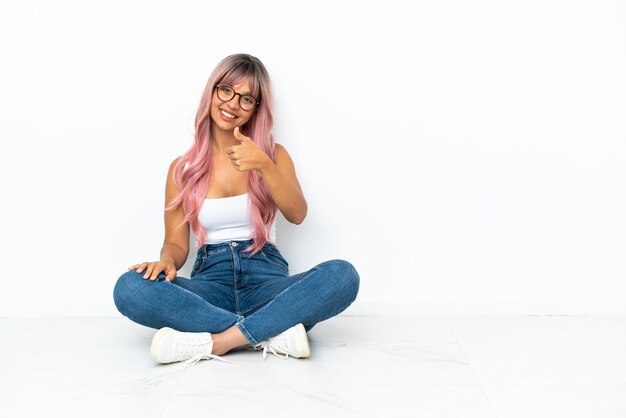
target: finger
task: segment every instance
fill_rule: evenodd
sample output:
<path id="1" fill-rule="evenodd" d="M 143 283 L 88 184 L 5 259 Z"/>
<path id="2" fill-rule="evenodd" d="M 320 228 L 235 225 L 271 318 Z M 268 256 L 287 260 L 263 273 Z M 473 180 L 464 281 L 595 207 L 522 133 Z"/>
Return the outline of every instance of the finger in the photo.
<path id="1" fill-rule="evenodd" d="M 173 270 L 170 270 L 166 277 L 166 281 L 172 282 L 176 276 L 176 272 L 177 273 L 175 269 L 171 269 Z"/>
<path id="2" fill-rule="evenodd" d="M 237 168 L 240 165 L 241 161 L 241 160 L 234 157 L 230 157 L 230 161 L 233 166 L 233 167 Z"/>
<path id="3" fill-rule="evenodd" d="M 155 265 L 150 278 L 151 281 L 155 281 L 160 273 L 165 269 L 165 267 L 162 263 L 158 263 Z"/>
<path id="4" fill-rule="evenodd" d="M 145 273 L 143 277 L 145 279 L 149 279 L 151 276 L 155 268 L 155 263 L 149 263 L 145 271 Z"/>
<path id="5" fill-rule="evenodd" d="M 248 137 L 242 134 L 241 133 L 239 127 L 236 127 L 234 130 L 234 134 L 235 138 L 243 142 L 249 141 L 253 141 Z"/>
<path id="6" fill-rule="evenodd" d="M 130 269 L 136 269 L 137 274 L 138 273 L 141 273 L 145 268 L 147 263 L 145 262 L 143 263 L 137 264 L 131 267 Z"/>

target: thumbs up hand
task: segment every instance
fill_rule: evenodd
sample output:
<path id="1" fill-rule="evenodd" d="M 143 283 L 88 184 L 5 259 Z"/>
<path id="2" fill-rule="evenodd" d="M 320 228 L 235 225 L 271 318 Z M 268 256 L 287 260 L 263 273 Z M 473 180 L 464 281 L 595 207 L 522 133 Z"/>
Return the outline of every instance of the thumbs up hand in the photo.
<path id="1" fill-rule="evenodd" d="M 240 144 L 232 146 L 226 149 L 226 153 L 230 159 L 235 168 L 240 171 L 248 171 L 254 169 L 261 170 L 264 166 L 270 160 L 269 156 L 258 147 L 251 138 L 241 134 L 239 127 L 236 127 L 233 132 L 236 139 L 240 141 Z"/>

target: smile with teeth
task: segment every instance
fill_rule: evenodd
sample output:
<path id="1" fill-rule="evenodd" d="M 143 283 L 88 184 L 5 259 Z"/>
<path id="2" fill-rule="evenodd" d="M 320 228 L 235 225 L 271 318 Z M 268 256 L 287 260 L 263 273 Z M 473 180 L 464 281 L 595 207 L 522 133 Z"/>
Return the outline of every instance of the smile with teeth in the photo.
<path id="1" fill-rule="evenodd" d="M 223 110 L 221 110 L 221 113 L 228 118 L 233 118 L 233 119 L 237 117 L 238 116 L 229 113 Z"/>

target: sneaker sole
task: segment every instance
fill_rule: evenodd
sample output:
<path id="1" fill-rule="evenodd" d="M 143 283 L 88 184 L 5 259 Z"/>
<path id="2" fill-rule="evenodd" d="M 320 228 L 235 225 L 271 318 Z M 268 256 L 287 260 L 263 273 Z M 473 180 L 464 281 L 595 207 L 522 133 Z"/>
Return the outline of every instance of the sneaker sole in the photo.
<path id="1" fill-rule="evenodd" d="M 150 355 L 153 360 L 158 363 L 164 363 L 157 358 L 157 348 L 159 345 L 162 338 L 174 329 L 168 327 L 164 327 L 159 330 L 153 337 L 150 350 Z"/>
<path id="2" fill-rule="evenodd" d="M 300 338 L 303 343 L 301 349 L 302 347 L 302 355 L 301 355 L 295 358 L 308 358 L 310 355 L 310 350 L 307 333 L 303 325 L 304 324 L 299 323 L 296 327 L 298 331 L 298 334 Z"/>

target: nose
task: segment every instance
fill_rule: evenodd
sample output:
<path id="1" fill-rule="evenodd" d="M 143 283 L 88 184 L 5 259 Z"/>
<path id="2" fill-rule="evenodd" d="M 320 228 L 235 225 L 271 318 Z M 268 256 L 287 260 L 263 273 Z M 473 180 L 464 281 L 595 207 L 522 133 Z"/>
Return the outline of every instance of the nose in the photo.
<path id="1" fill-rule="evenodd" d="M 233 97 L 229 100 L 226 102 L 229 108 L 232 109 L 239 109 L 240 105 L 240 103 L 239 105 L 241 95 L 239 93 L 235 93 Z"/>

